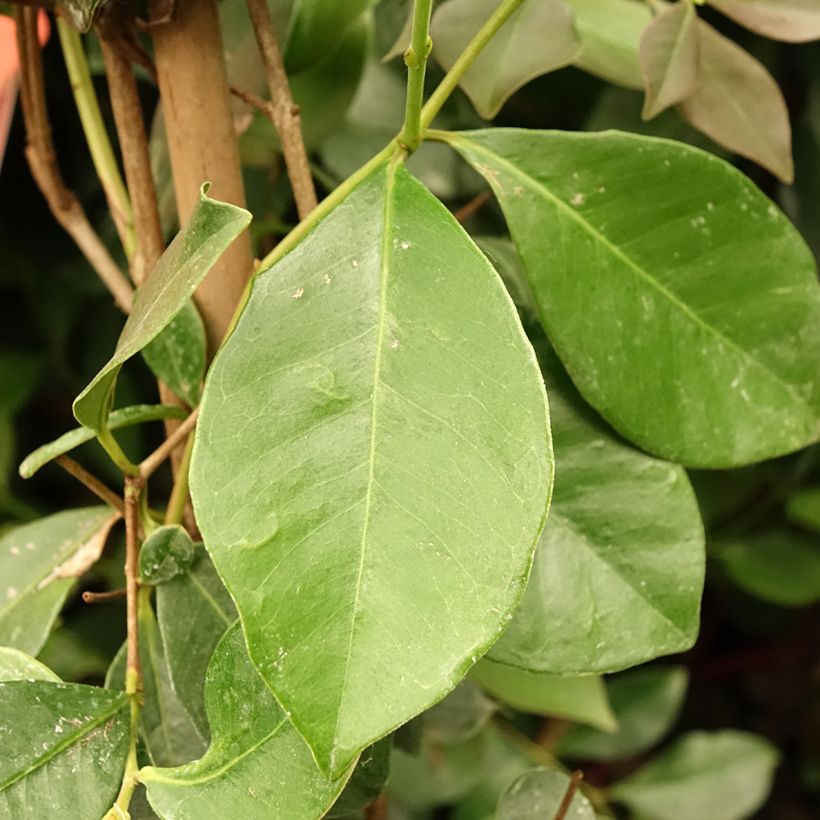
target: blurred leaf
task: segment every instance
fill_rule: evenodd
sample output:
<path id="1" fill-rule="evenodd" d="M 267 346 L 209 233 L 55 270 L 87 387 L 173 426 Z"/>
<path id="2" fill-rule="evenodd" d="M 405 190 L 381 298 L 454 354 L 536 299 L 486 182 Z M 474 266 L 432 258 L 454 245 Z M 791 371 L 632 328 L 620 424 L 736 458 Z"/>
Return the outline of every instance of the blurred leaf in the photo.
<path id="1" fill-rule="evenodd" d="M 715 554 L 733 581 L 754 596 L 779 605 L 796 607 L 808 605 L 820 600 L 820 544 L 816 540 L 784 530 L 777 530 L 733 539 L 716 545 Z"/>
<path id="2" fill-rule="evenodd" d="M 820 38 L 820 6 L 816 0 L 707 0 L 710 4 L 745 27 L 761 35 L 782 41 L 799 43 L 806 42 Z"/>
<path id="3" fill-rule="evenodd" d="M 700 19 L 698 23 L 700 42 L 700 81 L 693 94 L 681 103 L 679 109 L 683 117 L 711 138 L 733 151 L 758 163 L 789 184 L 794 179 L 791 145 L 791 129 L 786 105 L 778 85 L 761 63 L 736 44 Z"/>
<path id="4" fill-rule="evenodd" d="M 350 779 L 339 797 L 325 817 L 340 820 L 352 820 L 359 817 L 359 812 L 368 804 L 379 797 L 383 789 L 389 773 L 392 742 L 392 738 L 388 736 L 367 749 L 362 753 Z"/>
<path id="5" fill-rule="evenodd" d="M 501 277 L 513 301 L 519 309 L 525 322 L 537 321 L 537 308 L 535 300 L 522 268 L 514 245 L 511 240 L 505 237 L 488 237 L 481 236 L 472 238 L 489 259 Z"/>
<path id="6" fill-rule="evenodd" d="M 790 520 L 810 530 L 820 533 L 820 487 L 812 487 L 801 490 L 787 499 L 786 512 Z"/>
<path id="7" fill-rule="evenodd" d="M 581 40 L 582 48 L 580 55 L 574 61 L 578 67 L 605 80 L 633 89 L 643 89 L 643 80 L 639 60 L 639 45 L 643 32 L 652 19 L 651 12 L 645 3 L 628 0 L 565 0 L 574 12 L 576 30 Z"/>
<path id="8" fill-rule="evenodd" d="M 484 727 L 495 711 L 495 705 L 485 697 L 480 688 L 468 680 L 464 680 L 445 698 L 423 714 L 421 718 L 426 736 L 435 743 L 448 744 L 465 741 L 474 736 Z"/>
<path id="9" fill-rule="evenodd" d="M 17 681 L 30 681 L 37 680 L 59 682 L 60 678 L 45 665 L 32 657 L 16 649 L 8 647 L 0 647 L 0 682 Z"/>
<path id="10" fill-rule="evenodd" d="M 684 818 L 707 818 L 711 820 L 741 820 L 750 816 L 763 804 L 770 790 L 775 769 L 778 763 L 778 754 L 772 745 L 759 736 L 737 731 L 726 730 L 719 732 L 694 732 L 687 734 L 631 776 L 612 787 L 612 795 L 646 820 L 680 820 Z"/>
<path id="11" fill-rule="evenodd" d="M 146 538 L 140 550 L 139 563 L 140 583 L 150 585 L 161 584 L 187 572 L 192 566 L 195 556 L 195 546 L 189 534 L 181 525 L 168 525 L 157 528 Z"/>
<path id="12" fill-rule="evenodd" d="M 28 455 L 19 466 L 19 473 L 24 478 L 30 478 L 43 466 L 57 457 L 93 439 L 95 434 L 87 428 L 81 427 L 65 433 L 57 439 L 42 446 Z M 187 412 L 182 408 L 169 405 L 135 405 L 112 411 L 108 418 L 108 426 L 111 431 L 130 426 L 160 420 L 185 418 Z"/>
<path id="13" fill-rule="evenodd" d="M 77 31 L 81 32 L 85 32 L 90 29 L 94 18 L 99 10 L 108 0 L 57 0 L 57 4 L 61 10 Z"/>
<path id="14" fill-rule="evenodd" d="M 561 771 L 538 769 L 522 774 L 503 795 L 498 807 L 497 820 L 544 820 L 555 817 L 563 802 L 571 785 L 571 778 Z M 579 790 L 574 796 L 565 816 L 574 820 L 596 820 L 595 812 L 586 797 Z"/>
<path id="15" fill-rule="evenodd" d="M 377 54 L 383 54 L 382 61 L 387 62 L 403 54 L 410 43 L 412 31 L 413 9 L 413 0 L 382 0 L 377 2 L 375 10 Z"/>
<path id="16" fill-rule="evenodd" d="M 471 671 L 469 675 L 489 693 L 517 709 L 526 712 L 558 717 L 596 727 L 604 730 L 613 731 L 617 724 L 607 698 L 607 691 L 600 676 L 559 676 L 531 672 L 481 659 Z"/>
<path id="17" fill-rule="evenodd" d="M 104 679 L 110 662 L 97 646 L 67 626 L 63 625 L 54 630 L 49 636 L 38 657 L 49 669 L 53 670 L 62 680 L 80 682 L 91 678 Z"/>
<path id="18" fill-rule="evenodd" d="M 581 45 L 573 27 L 572 15 L 564 0 L 525 0 L 497 32 L 464 75 L 460 84 L 483 118 L 492 120 L 510 96 L 532 79 L 567 65 L 578 55 Z M 458 57 L 498 6 L 497 0 L 449 0 L 437 8 L 431 24 L 433 54 L 445 69 L 450 69 Z"/>
<path id="19" fill-rule="evenodd" d="M 206 365 L 206 336 L 203 322 L 193 302 L 189 300 L 172 320 L 142 351 L 143 358 L 156 376 L 171 389 L 173 393 L 193 408 L 198 404 Z"/>
<path id="20" fill-rule="evenodd" d="M 615 731 L 603 732 L 581 726 L 573 726 L 564 734 L 557 745 L 556 752 L 562 758 L 603 761 L 618 760 L 639 754 L 654 746 L 671 730 L 681 710 L 688 685 L 688 674 L 685 668 L 674 666 L 652 666 L 621 673 L 608 679 L 606 688 L 617 725 Z"/>
<path id="21" fill-rule="evenodd" d="M 186 225 L 175 238 L 145 281 L 137 290 L 133 308 L 122 331 L 113 356 L 75 400 L 74 413 L 79 423 L 97 432 L 106 429 L 118 373 L 124 363 L 156 338 L 184 307 L 196 287 L 230 244 L 248 225 L 252 216 L 244 209 L 206 197 L 207 186 L 203 186 L 199 199 Z"/>
<path id="22" fill-rule="evenodd" d="M 643 117 L 649 120 L 671 106 L 680 102 L 692 94 L 697 85 L 699 64 L 699 42 L 698 19 L 693 3 L 687 1 L 676 3 L 661 10 L 645 30 L 641 39 L 639 52 L 641 67 L 645 82 L 646 94 Z"/>
<path id="23" fill-rule="evenodd" d="M 0 352 L 0 414 L 11 415 L 18 413 L 29 399 L 36 388 L 42 372 L 42 359 L 37 355 L 18 351 L 9 350 Z"/>
<path id="24" fill-rule="evenodd" d="M 54 569 L 76 552 L 99 528 L 111 512 L 106 507 L 92 507 L 61 512 L 11 530 L 0 537 L 0 576 L 3 586 L 0 590 L 0 644 L 16 648 L 35 656 L 39 653 L 74 581 L 70 579 L 57 580 L 40 589 L 40 585 Z"/>

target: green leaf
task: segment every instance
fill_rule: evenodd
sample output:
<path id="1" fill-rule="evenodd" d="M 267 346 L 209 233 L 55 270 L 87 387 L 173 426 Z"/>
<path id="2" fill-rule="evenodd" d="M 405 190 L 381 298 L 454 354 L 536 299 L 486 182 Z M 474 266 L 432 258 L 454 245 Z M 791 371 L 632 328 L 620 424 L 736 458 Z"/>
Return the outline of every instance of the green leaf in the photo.
<path id="1" fill-rule="evenodd" d="M 619 441 L 581 400 L 542 337 L 538 349 L 551 399 L 551 418 L 558 475 L 549 520 L 541 537 L 528 587 L 510 626 L 490 651 L 489 659 L 531 671 L 567 675 L 615 671 L 662 655 L 689 649 L 698 635 L 700 602 L 704 576 L 704 537 L 696 500 L 683 468 L 652 458 Z"/>
<path id="2" fill-rule="evenodd" d="M 161 635 L 153 612 L 147 599 L 141 599 L 139 607 L 139 651 L 142 674 L 142 707 L 139 715 L 141 736 L 151 762 L 158 766 L 174 766 L 183 764 L 200 757 L 207 747 L 207 737 L 200 734 L 188 713 L 172 688 Z M 108 689 L 122 689 L 125 680 L 127 647 L 124 643 L 109 668 L 105 683 Z"/>
<path id="3" fill-rule="evenodd" d="M 218 645 L 209 667 L 206 682 L 206 706 L 212 734 L 211 744 L 204 757 L 194 763 L 171 769 L 148 767 L 141 770 L 140 779 L 146 784 L 150 804 L 164 820 L 185 820 L 194 817 L 204 820 L 222 820 L 227 817 L 264 817 L 286 818 L 320 817 L 331 805 L 341 791 L 351 772 L 334 781 L 327 780 L 318 770 L 305 743 L 287 719 L 248 658 L 241 630 L 236 626 L 227 632 Z"/>
<path id="4" fill-rule="evenodd" d="M 128 359 L 142 350 L 162 332 L 185 306 L 197 286 L 226 249 L 250 222 L 251 215 L 244 209 L 208 198 L 206 184 L 186 225 L 175 238 L 136 294 L 133 307 L 120 336 L 114 355 L 74 401 L 74 415 L 79 423 L 97 432 L 105 429 L 119 370 Z"/>
<path id="5" fill-rule="evenodd" d="M 806 606 L 820 600 L 820 548 L 814 539 L 784 530 L 775 530 L 732 539 L 715 545 L 714 553 L 734 582 L 754 596 L 775 604 L 792 607 Z"/>
<path id="6" fill-rule="evenodd" d="M 686 735 L 634 774 L 612 788 L 612 795 L 647 820 L 679 820 L 683 817 L 716 820 L 741 820 L 750 816 L 763 804 L 770 790 L 779 755 L 775 748 L 761 737 L 743 732 L 728 730 L 714 733 L 694 732 Z"/>
<path id="7" fill-rule="evenodd" d="M 609 704 L 603 680 L 600 676 L 559 676 L 530 672 L 482 659 L 471 671 L 471 678 L 480 684 L 487 692 L 521 711 L 549 716 L 555 716 L 586 724 L 612 732 L 616 727 L 616 721 Z"/>
<path id="8" fill-rule="evenodd" d="M 633 89 L 643 89 L 643 83 L 639 60 L 639 44 L 643 33 L 653 16 L 646 4 L 632 0 L 565 0 L 574 12 L 575 27 L 582 43 L 582 50 L 574 63 L 580 68 L 605 80 Z"/>
<path id="9" fill-rule="evenodd" d="M 806 42 L 820 38 L 820 7 L 815 0 L 707 0 L 711 5 L 747 28 L 764 36 L 788 42 Z"/>
<path id="10" fill-rule="evenodd" d="M 20 465 L 19 472 L 22 478 L 30 478 L 42 467 L 57 457 L 74 449 L 94 438 L 94 432 L 84 427 L 79 427 L 64 434 L 57 439 L 40 447 L 28 455 Z M 114 430 L 133 425 L 161 420 L 186 418 L 187 412 L 182 408 L 169 405 L 136 405 L 112 411 L 108 418 L 108 429 Z"/>
<path id="11" fill-rule="evenodd" d="M 480 115 L 486 119 L 494 118 L 510 96 L 532 79 L 570 64 L 579 52 L 581 45 L 573 27 L 572 13 L 563 0 L 526 0 L 498 31 L 464 75 L 460 84 Z M 445 69 L 450 69 L 458 57 L 498 6 L 497 0 L 449 0 L 437 9 L 431 24 L 433 54 Z"/>
<path id="12" fill-rule="evenodd" d="M 227 628 L 236 620 L 237 614 L 232 601 L 203 548 L 199 548 L 191 571 L 157 587 L 157 616 L 173 689 L 190 715 L 202 737 L 209 737 L 209 728 L 205 707 L 204 685 L 206 672 L 214 649 Z"/>
<path id="13" fill-rule="evenodd" d="M 426 712 L 419 718 L 422 722 L 425 735 L 435 743 L 449 744 L 464 741 L 474 736 L 481 730 L 496 711 L 494 703 L 484 696 L 480 688 L 469 680 L 464 680 L 445 698 Z"/>
<path id="14" fill-rule="evenodd" d="M 538 769 L 522 774 L 502 796 L 498 807 L 497 820 L 542 820 L 555 817 L 571 785 L 570 777 L 561 771 Z M 587 798 L 581 792 L 576 792 L 568 808 L 566 816 L 578 820 L 595 820 L 596 815 Z"/>
<path id="15" fill-rule="evenodd" d="M 697 85 L 700 54 L 698 20 L 694 5 L 690 2 L 683 2 L 664 8 L 652 21 L 643 33 L 639 53 L 646 91 L 646 96 L 643 114 L 644 119 L 652 118 L 667 108 L 685 99 L 693 93 Z"/>
<path id="16" fill-rule="evenodd" d="M 562 736 L 555 751 L 561 758 L 610 761 L 628 758 L 646 751 L 656 744 L 671 730 L 681 710 L 688 685 L 688 675 L 685 668 L 674 666 L 652 666 L 647 668 L 631 670 L 608 679 L 607 688 L 609 699 L 617 721 L 617 729 L 613 732 L 604 732 L 581 726 L 573 726 Z"/>
<path id="17" fill-rule="evenodd" d="M 820 532 L 820 487 L 811 487 L 800 491 L 787 500 L 786 513 L 790 520 L 814 532 Z"/>
<path id="18" fill-rule="evenodd" d="M 0 351 L 0 414 L 10 416 L 18 413 L 30 398 L 37 387 L 42 371 L 42 362 L 39 356 L 15 350 Z"/>
<path id="19" fill-rule="evenodd" d="M 207 344 L 204 324 L 193 302 L 188 300 L 181 310 L 171 321 L 142 351 L 143 358 L 156 376 L 171 389 L 173 393 L 193 408 L 199 403 L 206 366 L 206 354 Z"/>
<path id="20" fill-rule="evenodd" d="M 339 797 L 325 817 L 330 818 L 338 818 L 346 820 L 358 819 L 360 811 L 369 803 L 377 799 L 383 789 L 389 773 L 392 738 L 388 736 L 367 749 L 362 753 L 350 779 Z"/>
<path id="21" fill-rule="evenodd" d="M 161 526 L 150 534 L 144 542 L 140 551 L 139 561 L 140 583 L 151 585 L 162 584 L 188 571 L 192 566 L 195 556 L 195 546 L 189 534 L 182 526 L 176 525 Z"/>
<path id="22" fill-rule="evenodd" d="M 481 237 L 474 237 L 474 241 L 485 254 L 500 275 L 513 301 L 519 309 L 525 323 L 533 321 L 537 315 L 537 307 L 513 243 L 509 239 L 502 237 Z"/>
<path id="23" fill-rule="evenodd" d="M 813 256 L 797 232 L 771 201 L 733 167 L 700 150 L 670 142 L 620 133 L 581 134 L 498 129 L 437 136 L 450 142 L 491 184 L 503 208 L 550 339 L 585 398 L 624 436 L 658 455 L 691 466 L 730 467 L 770 458 L 802 448 L 820 436 L 820 288 Z"/>
<path id="24" fill-rule="evenodd" d="M 109 515 L 109 510 L 103 506 L 71 510 L 55 514 L 6 532 L 0 539 L 0 576 L 3 580 L 0 589 L 0 644 L 14 647 L 32 655 L 39 653 L 74 581 L 70 578 L 53 580 L 41 588 L 42 584 L 56 568 L 73 555 L 95 534 Z"/>
<path id="25" fill-rule="evenodd" d="M 17 681 L 31 681 L 35 680 L 57 682 L 61 681 L 49 668 L 32 657 L 16 649 L 8 647 L 0 647 L 0 682 Z"/>
<path id="26" fill-rule="evenodd" d="M 701 20 L 698 24 L 700 45 L 700 80 L 695 91 L 680 104 L 679 111 L 686 120 L 718 143 L 766 168 L 786 183 L 792 183 L 794 175 L 791 129 L 787 107 L 777 83 L 761 63 L 744 50 Z"/>
<path id="27" fill-rule="evenodd" d="M 11 818 L 46 817 L 69 817 L 73 820 L 98 820 L 114 802 L 121 780 L 129 742 L 129 700 L 125 695 L 112 693 L 99 688 L 72 684 L 27 680 L 0 683 L 0 736 L 3 752 L 0 758 L 0 816 Z"/>
<path id="28" fill-rule="evenodd" d="M 81 682 L 91 679 L 104 679 L 110 663 L 110 657 L 99 644 L 99 623 L 93 615 L 87 620 L 94 625 L 92 635 L 84 635 L 65 625 L 60 625 L 50 633 L 47 641 L 38 655 L 38 659 L 63 680 Z"/>
<path id="29" fill-rule="evenodd" d="M 240 612 L 252 659 L 309 744 L 323 770 L 339 775 L 365 747 L 442 698 L 495 639 L 516 604 L 528 572 L 533 541 L 543 523 L 551 481 L 552 462 L 545 397 L 533 353 L 496 273 L 448 211 L 399 165 L 375 169 L 298 247 L 272 268 L 258 275 L 239 324 L 217 357 L 207 379 L 193 458 L 191 486 L 204 541 Z"/>

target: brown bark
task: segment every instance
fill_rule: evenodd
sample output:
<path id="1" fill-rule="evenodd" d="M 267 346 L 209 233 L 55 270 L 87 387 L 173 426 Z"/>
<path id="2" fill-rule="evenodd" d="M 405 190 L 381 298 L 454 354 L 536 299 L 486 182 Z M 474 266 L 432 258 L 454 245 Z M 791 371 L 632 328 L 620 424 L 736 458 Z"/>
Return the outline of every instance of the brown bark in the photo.
<path id="1" fill-rule="evenodd" d="M 184 222 L 190 214 L 198 198 L 201 185 L 207 181 L 212 185 L 209 196 L 244 207 L 245 198 L 221 40 L 216 0 L 176 0 L 172 21 L 152 28 L 156 64 L 180 220 Z M 225 253 L 197 290 L 195 298 L 204 320 L 212 353 L 222 340 L 252 271 L 252 262 L 249 235 L 245 231 Z M 151 14 L 159 14 L 162 1 L 154 0 Z"/>

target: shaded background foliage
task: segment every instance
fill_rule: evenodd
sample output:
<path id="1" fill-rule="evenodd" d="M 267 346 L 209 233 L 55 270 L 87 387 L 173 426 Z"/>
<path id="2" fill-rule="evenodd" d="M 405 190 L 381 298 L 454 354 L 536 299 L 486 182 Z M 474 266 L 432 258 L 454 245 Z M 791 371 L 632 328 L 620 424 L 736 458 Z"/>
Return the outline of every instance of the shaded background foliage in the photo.
<path id="1" fill-rule="evenodd" d="M 783 755 L 771 797 L 756 817 L 777 820 L 809 820 L 820 815 L 820 627 L 816 565 L 805 570 L 816 586 L 799 601 L 783 599 L 799 580 L 776 545 L 799 543 L 817 551 L 818 526 L 795 500 L 804 489 L 820 482 L 818 445 L 801 453 L 737 471 L 691 471 L 707 532 L 708 563 L 700 639 L 692 652 L 659 663 L 686 666 L 690 683 L 673 736 L 694 729 L 744 729 L 768 737 Z M 55 468 L 44 469 L 36 482 L 22 483 L 15 467 L 25 453 L 71 426 L 71 402 L 116 343 L 122 318 L 67 236 L 53 220 L 23 161 L 23 128 L 18 113 L 13 123 L 0 181 L 0 527 L 89 502 L 84 490 Z M 331 189 L 402 123 L 404 69 L 400 61 L 380 62 L 404 22 L 402 11 L 384 2 L 375 9 L 375 28 L 349 34 L 343 72 L 332 70 L 305 77 L 304 67 L 296 64 L 294 90 L 302 105 L 316 179 L 325 192 Z M 820 43 L 786 45 L 755 36 L 707 8 L 701 16 L 757 57 L 776 78 L 787 100 L 794 132 L 795 185 L 787 186 L 749 160 L 732 160 L 791 216 L 816 254 L 820 251 Z M 610 85 L 572 67 L 537 78 L 512 96 L 494 122 L 499 125 L 576 130 L 611 128 L 669 136 L 727 155 L 670 111 L 648 124 L 641 120 L 642 94 Z M 90 609 L 74 596 L 41 658 L 64 679 L 100 683 L 124 635 L 123 606 L 114 602 Z M 241 146 L 257 253 L 261 255 L 297 220 L 279 155 L 271 147 L 271 130 L 261 118 L 238 106 L 237 121 L 244 130 Z M 115 248 L 115 233 L 84 142 L 56 37 L 44 49 L 49 102 L 61 167 L 103 237 Z M 434 146 L 424 146 L 410 164 L 432 190 L 456 210 L 482 192 L 484 184 L 457 159 Z M 441 800 L 434 800 L 434 817 L 469 817 L 473 785 L 442 766 Z M 579 758 L 588 783 L 604 787 L 634 770 L 650 756 L 645 749 L 619 760 Z M 510 721 L 549 752 L 562 753 L 566 723 L 507 712 Z M 120 377 L 118 405 L 146 401 L 156 388 L 148 368 L 137 362 Z M 474 235 L 504 234 L 504 222 L 495 203 L 488 200 L 465 220 Z M 259 67 L 241 65 L 243 31 L 232 32 L 227 16 L 228 62 L 239 84 L 252 85 Z M 84 588 L 103 589 L 121 586 L 121 557 L 112 549 Z M 465 97 L 458 91 L 443 113 L 449 127 L 468 128 L 482 123 Z M 144 452 L 161 439 L 159 425 L 124 430 L 123 446 Z M 98 447 L 90 443 L 80 454 L 90 469 L 113 484 L 118 475 Z M 779 539 L 757 567 L 745 559 L 750 539 Z M 147 112 L 153 110 L 157 94 L 146 79 L 140 85 Z M 414 787 L 400 781 L 393 786 L 400 802 Z M 102 105 L 107 105 L 104 79 L 97 73 L 95 80 Z M 155 128 L 155 155 L 160 164 L 163 150 Z M 431 64 L 431 87 L 442 74 Z M 104 606 L 113 617 L 100 617 Z"/>

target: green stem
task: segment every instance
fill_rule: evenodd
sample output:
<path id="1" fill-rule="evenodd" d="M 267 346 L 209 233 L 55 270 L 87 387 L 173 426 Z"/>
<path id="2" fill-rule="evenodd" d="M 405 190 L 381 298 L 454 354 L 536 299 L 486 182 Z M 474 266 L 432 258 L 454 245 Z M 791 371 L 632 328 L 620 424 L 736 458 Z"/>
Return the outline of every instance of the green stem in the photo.
<path id="1" fill-rule="evenodd" d="M 165 525 L 178 524 L 182 522 L 189 493 L 189 472 L 195 436 L 192 432 L 188 437 L 178 469 L 176 479 L 174 483 L 167 507 L 164 520 Z"/>
<path id="2" fill-rule="evenodd" d="M 502 26 L 522 4 L 524 0 L 504 0 L 463 51 L 422 109 L 420 127 L 423 135 L 446 101 L 456 88 L 467 71 L 483 49 Z"/>
<path id="3" fill-rule="evenodd" d="M 130 817 L 129 806 L 138 781 L 139 766 L 137 756 L 137 740 L 140 710 L 138 695 L 135 693 L 130 695 L 130 728 L 129 747 L 120 790 L 113 806 L 106 814 L 103 820 L 126 820 Z"/>
<path id="4" fill-rule="evenodd" d="M 127 257 L 132 258 L 136 248 L 136 242 L 131 205 L 101 113 L 80 36 L 58 16 L 57 27 L 75 102 L 95 169 L 102 185 Z"/>
<path id="5" fill-rule="evenodd" d="M 423 100 L 426 67 L 432 44 L 429 35 L 429 30 L 432 7 L 432 0 L 415 0 L 412 26 L 411 43 L 403 56 L 408 69 L 407 93 L 405 118 L 403 128 L 398 138 L 400 143 L 412 152 L 419 146 L 422 140 L 421 115 Z"/>
<path id="6" fill-rule="evenodd" d="M 118 468 L 127 476 L 134 476 L 139 475 L 139 467 L 131 462 L 125 454 L 116 440 L 110 429 L 105 428 L 97 432 L 97 439 L 106 451 L 109 456 Z"/>

